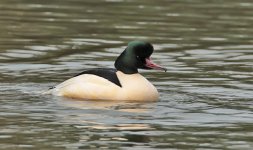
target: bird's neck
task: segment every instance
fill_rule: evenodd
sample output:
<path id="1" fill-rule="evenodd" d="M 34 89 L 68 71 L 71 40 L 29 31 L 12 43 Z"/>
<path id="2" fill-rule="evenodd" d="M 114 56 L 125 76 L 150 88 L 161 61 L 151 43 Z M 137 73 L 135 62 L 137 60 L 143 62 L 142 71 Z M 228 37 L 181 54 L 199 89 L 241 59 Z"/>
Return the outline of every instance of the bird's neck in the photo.
<path id="1" fill-rule="evenodd" d="M 125 51 L 121 53 L 121 54 L 116 60 L 114 65 L 117 70 L 122 72 L 126 74 L 133 74 L 138 73 L 138 70 L 135 64 L 135 60 L 133 59 L 134 57 L 130 55 L 134 55 L 130 53 Z"/>

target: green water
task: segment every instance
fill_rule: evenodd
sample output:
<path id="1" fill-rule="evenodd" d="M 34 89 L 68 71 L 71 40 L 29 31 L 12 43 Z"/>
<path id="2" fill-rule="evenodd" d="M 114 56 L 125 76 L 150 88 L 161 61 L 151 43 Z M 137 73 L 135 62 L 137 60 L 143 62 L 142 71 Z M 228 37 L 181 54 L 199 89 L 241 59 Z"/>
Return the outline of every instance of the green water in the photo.
<path id="1" fill-rule="evenodd" d="M 253 22 L 253 2 L 249 0 L 156 0 L 61 0 L 1 0 L 0 5 L 0 149 L 7 150 L 33 150 L 94 149 L 183 149 L 218 149 L 251 150 L 253 146 Z M 154 61 L 168 68 L 168 72 L 142 71 L 140 72 L 157 87 L 161 96 L 159 102 L 149 103 L 114 102 L 92 101 L 75 101 L 58 97 L 44 96 L 39 93 L 63 81 L 87 68 L 102 67 L 113 67 L 114 60 L 124 49 L 127 43 L 133 40 L 140 40 L 149 41 L 154 44 L 155 51 L 152 56 Z"/>

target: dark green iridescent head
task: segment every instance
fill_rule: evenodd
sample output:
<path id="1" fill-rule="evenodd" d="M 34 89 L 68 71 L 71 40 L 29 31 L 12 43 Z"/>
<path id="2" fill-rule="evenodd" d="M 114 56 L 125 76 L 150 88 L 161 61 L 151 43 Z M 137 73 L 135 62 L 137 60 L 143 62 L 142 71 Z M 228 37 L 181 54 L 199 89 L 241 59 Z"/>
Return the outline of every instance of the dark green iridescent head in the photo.
<path id="1" fill-rule="evenodd" d="M 166 69 L 161 67 L 161 66 L 155 64 L 151 61 L 150 57 L 154 50 L 153 46 L 150 43 L 141 41 L 133 41 L 129 43 L 127 47 L 116 60 L 114 65 L 117 70 L 121 71 L 126 74 L 131 74 L 138 73 L 138 69 L 153 69 L 162 70 L 166 71 Z"/>

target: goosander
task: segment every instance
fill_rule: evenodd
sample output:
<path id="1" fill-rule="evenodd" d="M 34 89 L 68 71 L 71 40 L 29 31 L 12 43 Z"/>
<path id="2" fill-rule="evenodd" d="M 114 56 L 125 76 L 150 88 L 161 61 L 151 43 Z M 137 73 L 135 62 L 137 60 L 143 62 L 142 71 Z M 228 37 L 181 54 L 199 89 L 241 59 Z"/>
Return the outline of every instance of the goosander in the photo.
<path id="1" fill-rule="evenodd" d="M 116 60 L 114 64 L 115 68 L 101 68 L 86 70 L 52 88 L 46 93 L 48 93 L 53 95 L 66 97 L 75 99 L 92 100 L 115 100 L 142 101 L 155 101 L 159 99 L 159 95 L 157 90 L 148 80 L 138 73 L 138 69 L 151 69 L 162 70 L 166 71 L 166 69 L 152 62 L 150 57 L 154 50 L 153 46 L 150 43 L 141 41 L 131 41 L 127 47 L 120 55 Z"/>

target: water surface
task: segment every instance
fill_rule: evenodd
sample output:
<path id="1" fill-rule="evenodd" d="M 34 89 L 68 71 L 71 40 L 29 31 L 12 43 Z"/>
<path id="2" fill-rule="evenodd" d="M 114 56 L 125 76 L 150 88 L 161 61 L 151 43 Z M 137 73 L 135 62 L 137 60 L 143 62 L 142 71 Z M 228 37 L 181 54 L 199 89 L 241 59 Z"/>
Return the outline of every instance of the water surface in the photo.
<path id="1" fill-rule="evenodd" d="M 61 0 L 39 1 L 17 0 L 1 0 L 0 5 L 0 127 L 0 149 L 60 149 L 204 149 L 252 149 L 253 145 L 253 67 L 253 15 L 253 3 L 249 0 L 238 1 L 234 0 L 215 1 L 199 0 L 160 0 L 156 1 L 148 0 L 84 0 Z M 168 72 L 146 71 L 140 71 L 146 77 L 157 87 L 160 93 L 160 101 L 151 103 L 125 102 L 81 101 L 41 95 L 42 91 L 67 79 L 87 68 L 104 67 L 113 67 L 114 60 L 125 48 L 127 43 L 133 40 L 142 40 L 149 41 L 154 44 L 155 50 L 153 60 L 168 68 Z"/>

